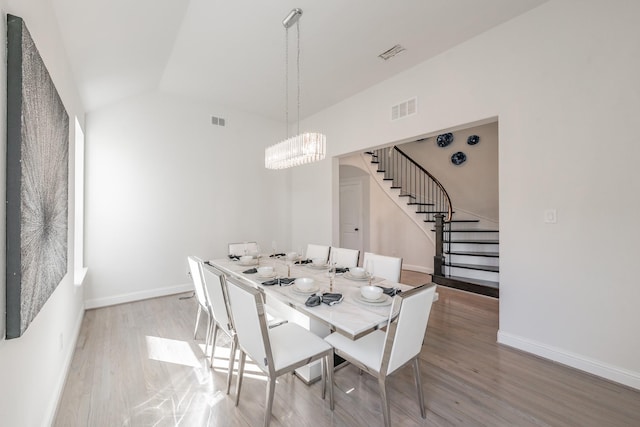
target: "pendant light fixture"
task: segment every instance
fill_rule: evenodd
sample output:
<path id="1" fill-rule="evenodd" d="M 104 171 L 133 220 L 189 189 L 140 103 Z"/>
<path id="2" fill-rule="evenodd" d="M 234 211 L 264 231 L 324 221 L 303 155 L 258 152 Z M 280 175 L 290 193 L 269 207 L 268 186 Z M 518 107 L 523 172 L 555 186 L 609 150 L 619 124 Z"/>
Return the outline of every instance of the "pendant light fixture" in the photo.
<path id="1" fill-rule="evenodd" d="M 318 161 L 324 159 L 326 155 L 326 136 L 320 133 L 300 133 L 299 125 L 300 119 L 300 28 L 299 19 L 302 14 L 302 9 L 295 8 L 282 20 L 285 31 L 285 113 L 286 139 L 265 149 L 265 167 L 269 169 L 282 169 Z M 297 75 L 297 134 L 289 138 L 289 88 L 288 39 L 289 28 L 296 23 L 297 47 L 297 57 L 296 61 Z"/>

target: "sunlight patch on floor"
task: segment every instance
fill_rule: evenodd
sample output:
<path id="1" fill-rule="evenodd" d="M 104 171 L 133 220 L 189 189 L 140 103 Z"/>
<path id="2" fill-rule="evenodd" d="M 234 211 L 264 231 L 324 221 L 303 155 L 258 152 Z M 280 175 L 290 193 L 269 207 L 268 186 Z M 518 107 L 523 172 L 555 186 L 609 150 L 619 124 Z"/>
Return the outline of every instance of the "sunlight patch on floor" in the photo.
<path id="1" fill-rule="evenodd" d="M 164 362 L 177 364 L 196 368 L 201 366 L 201 361 L 197 358 L 188 342 L 152 336 L 146 336 L 147 353 L 149 359 Z"/>

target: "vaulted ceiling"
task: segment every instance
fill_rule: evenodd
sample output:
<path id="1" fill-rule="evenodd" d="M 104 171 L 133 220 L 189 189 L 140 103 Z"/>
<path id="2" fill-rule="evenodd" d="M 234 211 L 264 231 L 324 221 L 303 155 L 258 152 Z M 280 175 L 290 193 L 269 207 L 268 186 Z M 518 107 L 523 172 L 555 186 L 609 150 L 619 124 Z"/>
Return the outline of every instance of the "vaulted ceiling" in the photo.
<path id="1" fill-rule="evenodd" d="M 242 0 L 51 0 L 74 74 L 85 106 L 90 111 L 136 94 L 155 89 L 210 101 L 277 120 L 283 120 L 285 104 L 285 32 L 282 21 L 292 8 L 298 7 L 304 11 L 300 21 L 301 53 L 301 116 L 305 117 L 321 110 L 542 4 L 543 0 Z M 295 26 L 290 32 L 290 110 L 295 108 Z M 388 61 L 381 60 L 377 55 L 397 44 L 407 49 Z"/>

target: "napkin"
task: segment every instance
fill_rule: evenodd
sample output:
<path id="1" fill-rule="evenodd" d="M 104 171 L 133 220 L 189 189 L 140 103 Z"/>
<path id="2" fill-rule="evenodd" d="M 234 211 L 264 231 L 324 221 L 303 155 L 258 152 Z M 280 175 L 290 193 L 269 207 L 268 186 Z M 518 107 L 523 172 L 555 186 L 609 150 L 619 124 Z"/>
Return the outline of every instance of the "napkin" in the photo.
<path id="1" fill-rule="evenodd" d="M 397 294 L 401 292 L 401 290 L 397 288 L 393 287 L 389 287 L 377 286 L 382 289 L 384 294 L 391 296 L 395 296 Z"/>
<path id="2" fill-rule="evenodd" d="M 316 294 L 312 295 L 305 301 L 305 305 L 311 307 L 319 306 L 322 301 L 330 306 L 340 303 L 343 299 L 343 295 L 338 293 L 325 293 L 321 295 Z"/>
<path id="3" fill-rule="evenodd" d="M 312 260 L 306 259 L 305 260 L 301 260 L 294 263 L 296 264 L 307 264 L 312 263 Z"/>
<path id="4" fill-rule="evenodd" d="M 339 293 L 324 293 L 321 298 L 322 298 L 322 302 L 329 305 L 330 306 L 340 303 L 343 299 L 343 295 Z"/>
<path id="5" fill-rule="evenodd" d="M 253 274 L 257 273 L 257 269 L 256 268 L 253 268 L 246 270 L 241 273 L 245 274 Z"/>
<path id="6" fill-rule="evenodd" d="M 336 274 L 341 273 L 345 273 L 349 271 L 349 268 L 345 268 L 337 267 L 336 266 L 335 271 Z"/>
<path id="7" fill-rule="evenodd" d="M 278 254 L 273 254 L 269 256 L 271 257 L 277 257 L 286 256 L 286 254 L 284 253 L 276 253 Z"/>
<path id="8" fill-rule="evenodd" d="M 263 282 L 262 281 L 262 285 L 267 286 L 278 285 L 282 286 L 284 285 L 288 285 L 292 284 L 295 280 L 295 278 L 281 278 L 279 279 L 275 279 Z"/>
<path id="9" fill-rule="evenodd" d="M 240 259 L 240 256 L 231 254 L 227 256 L 232 260 L 236 260 L 236 261 Z"/>

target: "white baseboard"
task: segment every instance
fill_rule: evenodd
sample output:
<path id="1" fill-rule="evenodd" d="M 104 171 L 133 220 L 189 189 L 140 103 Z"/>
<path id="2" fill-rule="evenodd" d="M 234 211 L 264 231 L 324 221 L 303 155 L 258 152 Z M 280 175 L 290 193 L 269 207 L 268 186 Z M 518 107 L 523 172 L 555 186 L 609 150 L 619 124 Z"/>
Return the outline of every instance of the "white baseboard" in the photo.
<path id="1" fill-rule="evenodd" d="M 640 390 L 640 373 L 631 371 L 561 349 L 511 334 L 499 331 L 497 338 L 498 343 L 502 344 L 572 367 L 615 382 Z"/>
<path id="2" fill-rule="evenodd" d="M 103 307 L 120 304 L 169 295 L 192 291 L 193 289 L 193 283 L 185 284 L 147 290 L 101 298 L 91 299 L 85 301 L 85 308 L 90 309 Z"/>
<path id="3" fill-rule="evenodd" d="M 422 266 L 403 264 L 401 269 L 419 272 L 427 274 L 433 274 L 433 268 L 430 268 Z"/>
<path id="4" fill-rule="evenodd" d="M 42 425 L 46 426 L 50 426 L 54 423 L 58 405 L 63 393 L 68 373 L 72 362 L 84 315 L 85 309 L 83 308 L 79 312 L 76 318 L 71 341 L 67 345 L 63 369 L 59 372 L 55 391 L 50 401 L 49 407 L 46 413 L 47 422 Z"/>

